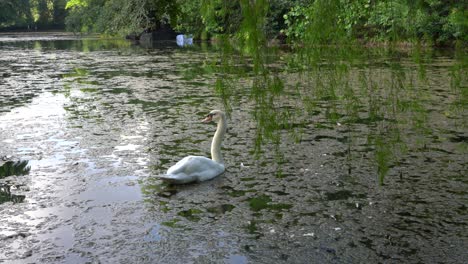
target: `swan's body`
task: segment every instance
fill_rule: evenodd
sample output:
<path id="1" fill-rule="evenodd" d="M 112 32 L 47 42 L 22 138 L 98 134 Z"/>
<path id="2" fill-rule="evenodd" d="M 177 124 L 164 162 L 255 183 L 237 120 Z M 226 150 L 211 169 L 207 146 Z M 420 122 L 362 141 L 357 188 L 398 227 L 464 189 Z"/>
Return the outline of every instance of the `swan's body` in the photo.
<path id="1" fill-rule="evenodd" d="M 218 163 L 208 158 L 201 156 L 187 156 L 178 162 L 167 171 L 166 175 L 163 176 L 162 179 L 171 183 L 179 184 L 183 184 L 193 182 L 199 182 L 209 180 L 223 173 L 225 169 L 224 164 Z"/>
<path id="2" fill-rule="evenodd" d="M 212 110 L 203 121 L 206 123 L 213 121 L 218 123 L 216 132 L 211 145 L 211 153 L 212 159 L 201 156 L 187 156 L 168 169 L 167 173 L 159 178 L 163 180 L 175 184 L 184 184 L 194 182 L 198 182 L 210 180 L 224 172 L 225 168 L 221 153 L 221 146 L 222 140 L 226 131 L 226 118 L 224 112 L 217 110 Z"/>

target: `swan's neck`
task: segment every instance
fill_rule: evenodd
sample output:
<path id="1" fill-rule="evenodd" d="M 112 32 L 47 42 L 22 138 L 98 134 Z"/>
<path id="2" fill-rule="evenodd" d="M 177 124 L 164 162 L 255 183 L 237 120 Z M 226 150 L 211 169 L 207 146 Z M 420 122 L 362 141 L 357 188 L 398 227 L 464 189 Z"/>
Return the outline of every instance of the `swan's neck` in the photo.
<path id="1" fill-rule="evenodd" d="M 212 160 L 219 163 L 224 164 L 224 162 L 221 153 L 221 144 L 224 137 L 224 135 L 226 131 L 226 121 L 224 117 L 218 122 L 217 127 L 217 129 L 214 136 L 211 146 L 211 154 Z"/>

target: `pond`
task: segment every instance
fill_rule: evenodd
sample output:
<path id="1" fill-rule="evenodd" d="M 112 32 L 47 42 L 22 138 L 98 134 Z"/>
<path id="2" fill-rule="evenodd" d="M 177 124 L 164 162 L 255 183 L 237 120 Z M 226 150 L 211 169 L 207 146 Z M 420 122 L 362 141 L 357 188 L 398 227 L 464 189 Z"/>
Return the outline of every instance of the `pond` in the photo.
<path id="1" fill-rule="evenodd" d="M 0 262 L 27 263 L 359 263 L 405 262 L 416 263 L 467 263 L 468 251 L 467 104 L 466 51 L 452 50 L 337 47 L 299 48 L 292 50 L 269 49 L 256 58 L 247 57 L 241 49 L 199 43 L 192 47 L 181 48 L 170 42 L 143 47 L 121 40 L 78 37 L 62 33 L 0 35 L 0 244 Z M 216 126 L 199 122 L 211 109 L 222 109 L 228 113 L 228 129 L 222 149 L 227 169 L 221 176 L 203 183 L 173 186 L 161 182 L 157 177 L 186 155 L 210 155 L 210 144 Z"/>

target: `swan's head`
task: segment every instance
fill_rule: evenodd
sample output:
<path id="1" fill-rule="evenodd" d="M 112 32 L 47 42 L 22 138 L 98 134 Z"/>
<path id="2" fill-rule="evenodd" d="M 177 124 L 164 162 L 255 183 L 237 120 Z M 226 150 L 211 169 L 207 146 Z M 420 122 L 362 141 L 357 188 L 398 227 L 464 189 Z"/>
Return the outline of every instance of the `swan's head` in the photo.
<path id="1" fill-rule="evenodd" d="M 210 112 L 202 122 L 207 123 L 212 122 L 210 121 L 216 122 L 216 123 L 225 118 L 225 113 L 220 110 L 214 110 Z"/>

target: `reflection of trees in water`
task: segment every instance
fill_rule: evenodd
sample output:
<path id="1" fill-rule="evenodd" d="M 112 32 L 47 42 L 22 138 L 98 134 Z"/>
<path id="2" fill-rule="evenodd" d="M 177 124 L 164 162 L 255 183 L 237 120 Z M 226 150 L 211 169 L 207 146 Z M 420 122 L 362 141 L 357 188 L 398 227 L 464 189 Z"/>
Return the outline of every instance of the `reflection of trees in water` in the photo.
<path id="1" fill-rule="evenodd" d="M 66 51 L 90 52 L 103 50 L 118 49 L 123 53 L 127 49 L 133 49 L 128 41 L 124 40 L 80 39 L 67 39 L 67 36 L 61 36 L 58 38 L 66 38 L 59 41 L 51 41 L 55 37 L 52 35 L 37 35 L 33 36 L 25 34 L 14 37 L 20 40 L 23 38 L 28 41 L 0 42 L 0 48 L 2 55 L 0 58 L 0 92 L 0 112 L 7 112 L 16 107 L 20 107 L 29 103 L 36 97 L 45 91 L 54 91 L 62 86 L 57 83 L 57 77 L 62 77 L 60 71 L 65 72 L 69 71 L 69 64 L 79 64 L 80 60 L 75 57 L 74 61 L 70 61 L 69 55 Z M 34 40 L 34 38 L 40 38 L 45 40 Z M 49 59 L 53 53 L 54 60 Z"/>
<path id="2" fill-rule="evenodd" d="M 279 146 L 286 140 L 285 134 L 289 134 L 293 141 L 300 142 L 303 136 L 313 129 L 320 133 L 331 133 L 341 130 L 347 130 L 347 160 L 348 166 L 360 147 L 356 143 L 364 139 L 368 150 L 373 154 L 379 181 L 382 184 L 391 167 L 398 167 L 405 159 L 407 154 L 426 148 L 434 136 L 434 131 L 448 128 L 437 127 L 430 123 L 434 106 L 448 118 L 464 120 L 463 113 L 466 108 L 467 97 L 466 88 L 467 78 L 463 71 L 467 65 L 466 54 L 458 48 L 453 55 L 455 60 L 447 61 L 433 50 L 423 50 L 418 46 L 409 49 L 397 48 L 391 45 L 386 48 L 369 48 L 342 42 L 338 39 L 331 45 L 322 45 L 328 41 L 307 43 L 288 47 L 289 51 L 285 52 L 268 46 L 265 38 L 261 33 L 263 13 L 254 8 L 245 8 L 253 13 L 254 19 L 245 19 L 236 43 L 225 41 L 221 42 L 219 76 L 215 87 L 228 111 L 234 107 L 236 90 L 242 89 L 251 95 L 252 112 L 257 124 L 257 128 L 254 151 L 258 157 L 266 143 L 275 146 L 278 165 L 285 159 Z M 314 35 L 310 40 L 321 40 L 313 34 L 326 34 L 322 27 L 306 33 Z M 248 83 L 247 88 L 240 87 L 239 83 Z M 466 122 L 462 121 L 461 127 L 466 127 Z"/>
<path id="3" fill-rule="evenodd" d="M 256 137 L 253 151 L 259 156 L 266 145 L 275 146 L 278 165 L 288 158 L 283 156 L 280 145 L 287 140 L 300 143 L 302 138 L 313 130 L 317 133 L 333 133 L 339 130 L 346 130 L 348 139 L 346 157 L 349 167 L 362 146 L 355 145 L 365 139 L 367 150 L 374 158 L 374 166 L 381 184 L 391 168 L 395 167 L 396 173 L 401 175 L 400 164 L 407 158 L 407 154 L 422 149 L 431 142 L 434 132 L 443 128 L 430 123 L 434 107 L 449 118 L 462 120 L 463 112 L 466 107 L 467 96 L 462 87 L 466 86 L 467 78 L 462 69 L 466 66 L 466 58 L 457 52 L 454 60 L 446 61 L 427 51 L 416 48 L 405 50 L 394 48 L 368 48 L 357 46 L 308 46 L 292 47 L 292 52 L 270 48 L 260 42 L 251 41 L 236 43 L 224 42 L 221 51 L 232 55 L 220 54 L 221 62 L 215 87 L 227 110 L 232 109 L 235 104 L 240 104 L 235 95 L 237 89 L 250 94 L 253 116 L 256 121 Z M 252 49 L 256 51 L 255 55 L 251 54 Z M 257 45 L 254 49 L 248 45 Z"/>
<path id="4" fill-rule="evenodd" d="M 0 167 L 0 179 L 10 176 L 14 175 L 19 176 L 28 174 L 30 170 L 30 166 L 28 166 L 28 161 L 24 160 L 22 161 L 7 161 L 2 165 Z M 11 193 L 11 185 L 4 183 L 0 183 L 0 204 L 6 202 L 20 203 L 20 202 L 24 201 L 25 197 L 24 195 L 17 195 Z"/>
<path id="5" fill-rule="evenodd" d="M 11 186 L 7 184 L 0 183 L 0 204 L 7 202 L 20 203 L 24 201 L 25 197 L 25 195 L 16 195 L 11 193 Z"/>

